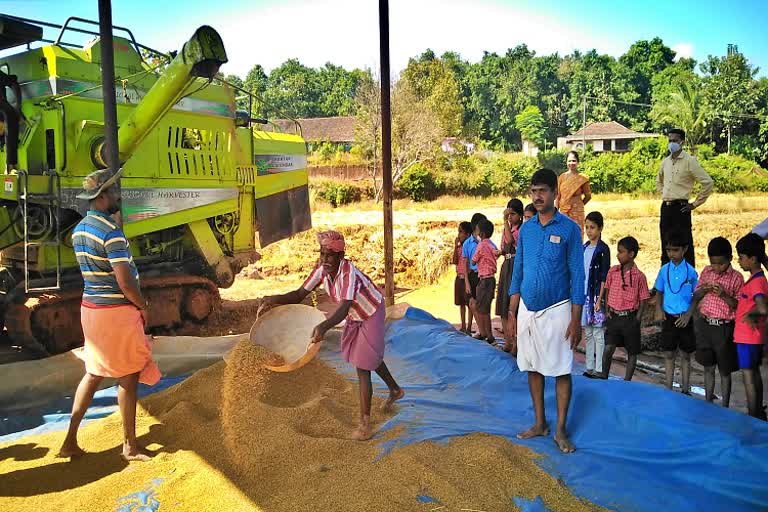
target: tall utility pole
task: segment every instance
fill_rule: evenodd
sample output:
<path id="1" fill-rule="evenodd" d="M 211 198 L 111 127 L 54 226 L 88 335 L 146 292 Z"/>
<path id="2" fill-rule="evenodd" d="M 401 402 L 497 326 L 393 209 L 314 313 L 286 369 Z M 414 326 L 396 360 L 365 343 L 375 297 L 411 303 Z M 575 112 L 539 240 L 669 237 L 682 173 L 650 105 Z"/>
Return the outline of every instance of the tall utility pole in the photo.
<path id="1" fill-rule="evenodd" d="M 113 47 L 111 0 L 98 0 L 100 35 L 101 62 L 102 80 L 102 90 L 104 114 L 105 148 L 106 153 L 104 159 L 112 173 L 116 173 L 120 166 L 118 154 L 116 105 L 115 88 L 114 54 Z"/>
<path id="2" fill-rule="evenodd" d="M 394 277 L 393 238 L 392 191 L 391 148 L 391 116 L 390 93 L 390 67 L 389 34 L 388 0 L 379 0 L 380 63 L 382 134 L 382 173 L 383 195 L 384 231 L 385 294 L 386 306 L 394 305 Z"/>

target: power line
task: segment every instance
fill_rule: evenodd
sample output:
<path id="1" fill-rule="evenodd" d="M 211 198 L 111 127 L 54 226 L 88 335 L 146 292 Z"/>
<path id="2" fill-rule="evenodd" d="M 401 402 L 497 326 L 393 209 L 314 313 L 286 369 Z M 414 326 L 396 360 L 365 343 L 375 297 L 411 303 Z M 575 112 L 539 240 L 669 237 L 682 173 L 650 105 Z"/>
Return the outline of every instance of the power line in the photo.
<path id="1" fill-rule="evenodd" d="M 768 115 L 764 114 L 731 113 L 716 112 L 715 110 L 714 114 L 719 117 L 734 117 L 748 119 L 756 119 L 760 120 L 768 118 Z M 612 99 L 611 101 L 615 103 L 633 106 L 652 108 L 652 104 L 625 101 Z M 600 98 L 588 96 L 584 96 L 585 100 L 589 100 L 604 101 Z"/>

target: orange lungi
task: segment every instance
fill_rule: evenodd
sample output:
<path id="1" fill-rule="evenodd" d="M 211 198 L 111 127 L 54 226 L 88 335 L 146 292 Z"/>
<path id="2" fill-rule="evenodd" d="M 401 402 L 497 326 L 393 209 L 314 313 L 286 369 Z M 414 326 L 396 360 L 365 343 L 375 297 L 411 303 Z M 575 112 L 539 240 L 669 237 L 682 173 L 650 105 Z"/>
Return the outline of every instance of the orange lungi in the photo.
<path id="1" fill-rule="evenodd" d="M 81 307 L 81 321 L 85 340 L 83 348 L 74 351 L 75 355 L 84 361 L 87 373 L 98 376 L 116 378 L 140 372 L 139 382 L 150 385 L 156 384 L 162 376 L 152 357 L 149 341 L 144 332 L 144 325 L 139 310 L 131 305 L 109 306 L 105 307 L 89 306 L 84 303 Z"/>

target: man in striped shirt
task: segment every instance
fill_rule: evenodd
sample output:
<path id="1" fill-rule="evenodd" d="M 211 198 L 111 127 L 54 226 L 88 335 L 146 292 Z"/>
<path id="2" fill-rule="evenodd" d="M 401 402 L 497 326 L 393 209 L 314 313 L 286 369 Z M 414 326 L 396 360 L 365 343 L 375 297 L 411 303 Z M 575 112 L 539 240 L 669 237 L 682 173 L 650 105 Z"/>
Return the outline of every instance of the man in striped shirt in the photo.
<path id="1" fill-rule="evenodd" d="M 360 420 L 358 428 L 352 433 L 352 440 L 369 440 L 373 434 L 370 419 L 371 400 L 372 396 L 371 371 L 375 371 L 389 388 L 389 396 L 384 405 L 384 410 L 388 410 L 395 402 L 404 396 L 404 391 L 393 378 L 383 360 L 385 345 L 384 337 L 386 308 L 383 296 L 374 283 L 349 260 L 345 258 L 345 242 L 343 236 L 335 231 L 326 231 L 318 234 L 320 249 L 320 262 L 299 289 L 282 295 L 265 297 L 262 304 L 266 306 L 300 303 L 315 289 L 322 284 L 330 297 L 338 306 L 328 319 L 316 326 L 312 335 L 312 343 L 321 341 L 328 330 L 347 319 L 341 340 L 341 352 L 345 360 L 356 367 L 360 385 Z"/>
<path id="2" fill-rule="evenodd" d="M 120 208 L 120 196 L 118 188 L 113 186 L 121 176 L 121 171 L 99 170 L 86 177 L 83 184 L 83 192 L 76 197 L 89 200 L 89 211 L 73 231 L 72 240 L 84 282 L 81 318 L 84 337 L 84 348 L 74 353 L 85 362 L 86 373 L 76 391 L 68 433 L 59 453 L 60 457 L 76 457 L 84 454 L 77 441 L 77 430 L 96 390 L 105 376 L 118 380 L 118 401 L 123 423 L 123 436 L 122 457 L 127 460 L 149 460 L 151 454 L 137 443 L 135 431 L 136 394 L 138 382 L 153 385 L 160 379 L 160 372 L 151 357 L 151 349 L 144 333 L 146 322 L 146 304 L 139 289 L 138 272 L 131 256 L 125 234 L 112 217 Z"/>

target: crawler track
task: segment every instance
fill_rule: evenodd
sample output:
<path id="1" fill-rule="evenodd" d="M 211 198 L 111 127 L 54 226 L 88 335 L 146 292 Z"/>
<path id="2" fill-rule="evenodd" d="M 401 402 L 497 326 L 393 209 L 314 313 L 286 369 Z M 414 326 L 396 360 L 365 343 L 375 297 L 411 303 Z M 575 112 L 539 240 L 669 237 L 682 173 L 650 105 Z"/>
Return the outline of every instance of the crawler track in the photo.
<path id="1" fill-rule="evenodd" d="M 27 298 L 24 302 L 8 305 L 5 314 L 5 324 L 12 341 L 41 356 L 61 353 L 83 344 L 83 336 L 80 319 L 81 288 L 73 288 L 55 293 L 49 293 Z M 187 323 L 201 323 L 222 307 L 218 288 L 214 282 L 206 278 L 188 275 L 171 275 L 167 276 L 143 278 L 141 282 L 143 294 L 150 304 L 148 329 L 168 329 L 180 327 Z"/>

